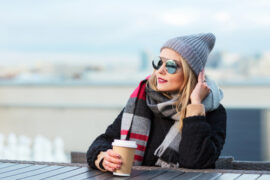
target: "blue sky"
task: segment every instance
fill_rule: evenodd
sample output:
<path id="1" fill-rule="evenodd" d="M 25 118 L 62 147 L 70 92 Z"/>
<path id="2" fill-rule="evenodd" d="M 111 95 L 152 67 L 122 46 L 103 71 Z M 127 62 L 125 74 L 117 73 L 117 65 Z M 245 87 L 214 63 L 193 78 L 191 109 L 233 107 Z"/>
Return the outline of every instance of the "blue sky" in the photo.
<path id="1" fill-rule="evenodd" d="M 38 57 L 39 55 L 31 56 L 33 54 L 39 54 L 41 56 L 58 54 L 58 57 L 63 54 L 82 55 L 105 58 L 112 57 L 136 57 L 141 50 L 145 49 L 154 54 L 158 54 L 160 46 L 169 38 L 182 35 L 203 32 L 213 32 L 217 38 L 216 45 L 214 50 L 219 50 L 244 54 L 251 54 L 270 50 L 270 1 L 266 0 L 211 0 L 197 1 L 193 0 L 185 1 L 174 0 L 170 1 L 150 0 L 142 0 L 130 1 L 118 0 L 110 1 L 101 0 L 97 1 L 85 0 L 0 0 L 0 62 L 8 60 L 15 62 Z M 52 59 L 57 61 L 57 57 Z"/>

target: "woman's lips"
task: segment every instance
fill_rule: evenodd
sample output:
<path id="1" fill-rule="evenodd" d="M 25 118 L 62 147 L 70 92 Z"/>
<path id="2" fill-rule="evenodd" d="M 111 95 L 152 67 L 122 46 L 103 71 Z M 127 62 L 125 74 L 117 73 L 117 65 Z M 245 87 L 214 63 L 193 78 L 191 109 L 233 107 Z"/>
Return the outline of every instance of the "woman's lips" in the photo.
<path id="1" fill-rule="evenodd" d="M 163 79 L 161 79 L 163 78 L 158 78 L 158 83 L 166 83 L 168 81 Z"/>

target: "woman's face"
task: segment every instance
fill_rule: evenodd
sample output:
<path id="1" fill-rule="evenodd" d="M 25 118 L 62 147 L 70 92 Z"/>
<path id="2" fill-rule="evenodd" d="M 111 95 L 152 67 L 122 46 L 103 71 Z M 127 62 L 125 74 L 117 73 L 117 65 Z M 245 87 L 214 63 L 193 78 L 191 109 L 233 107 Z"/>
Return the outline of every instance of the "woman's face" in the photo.
<path id="1" fill-rule="evenodd" d="M 179 67 L 176 72 L 177 73 L 172 74 L 168 73 L 166 69 L 165 64 L 166 60 L 165 61 L 159 69 L 154 72 L 156 76 L 157 80 L 157 88 L 159 91 L 168 92 L 178 91 L 181 87 L 184 80 L 184 76 L 182 67 L 181 62 L 181 56 L 173 50 L 168 48 L 165 48 L 161 51 L 160 56 L 162 59 L 167 59 L 176 60 L 177 64 L 178 62 Z"/>

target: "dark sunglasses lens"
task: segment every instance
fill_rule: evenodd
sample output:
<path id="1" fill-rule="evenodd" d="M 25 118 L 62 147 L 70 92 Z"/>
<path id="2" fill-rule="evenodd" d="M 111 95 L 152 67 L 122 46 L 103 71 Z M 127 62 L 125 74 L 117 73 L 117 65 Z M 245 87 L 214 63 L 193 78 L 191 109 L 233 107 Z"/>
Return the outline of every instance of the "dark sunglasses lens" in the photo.
<path id="1" fill-rule="evenodd" d="M 161 67 L 163 63 L 160 57 L 155 58 L 152 62 L 153 68 L 157 70 Z"/>
<path id="2" fill-rule="evenodd" d="M 172 60 L 168 60 L 166 63 L 166 68 L 168 73 L 173 74 L 176 72 L 177 68 L 177 64 Z"/>

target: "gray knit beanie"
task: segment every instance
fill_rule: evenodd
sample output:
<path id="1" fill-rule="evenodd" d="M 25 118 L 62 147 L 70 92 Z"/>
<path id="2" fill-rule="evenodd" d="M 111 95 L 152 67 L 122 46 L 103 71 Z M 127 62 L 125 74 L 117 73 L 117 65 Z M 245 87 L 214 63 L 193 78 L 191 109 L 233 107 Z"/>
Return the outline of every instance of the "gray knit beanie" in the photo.
<path id="1" fill-rule="evenodd" d="M 160 51 L 164 48 L 170 48 L 174 50 L 180 54 L 187 62 L 196 75 L 198 75 L 200 71 L 202 71 L 204 68 L 209 54 L 213 48 L 215 43 L 215 38 L 214 34 L 210 33 L 202 33 L 200 34 L 182 36 L 170 39 L 161 47 Z"/>

